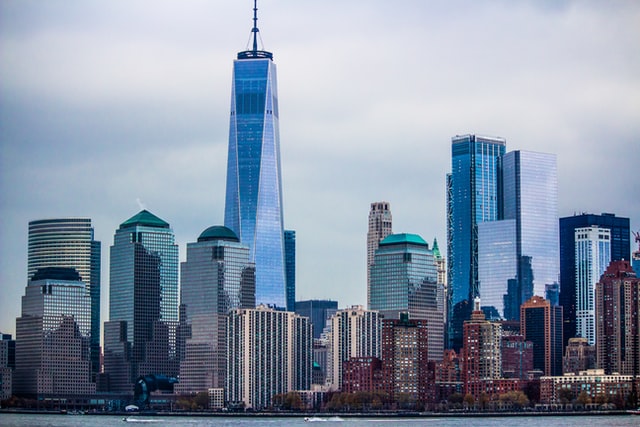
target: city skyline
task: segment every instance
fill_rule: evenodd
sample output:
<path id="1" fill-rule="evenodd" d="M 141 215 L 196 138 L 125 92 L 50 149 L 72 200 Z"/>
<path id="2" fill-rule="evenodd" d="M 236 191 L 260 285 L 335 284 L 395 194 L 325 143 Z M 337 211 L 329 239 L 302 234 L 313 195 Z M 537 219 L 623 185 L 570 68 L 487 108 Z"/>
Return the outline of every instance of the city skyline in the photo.
<path id="1" fill-rule="evenodd" d="M 444 180 L 448 169 L 451 137 L 457 134 L 503 135 L 510 149 L 546 152 L 558 155 L 559 215 L 611 212 L 631 219 L 631 229 L 640 229 L 640 200 L 631 180 L 640 155 L 636 139 L 640 129 L 640 30 L 633 25 L 640 16 L 640 6 L 629 1 L 610 7 L 594 3 L 450 4 L 410 2 L 402 6 L 359 2 L 304 5 L 283 0 L 274 4 L 258 4 L 264 48 L 275 52 L 280 69 L 285 224 L 297 231 L 297 299 L 335 299 L 341 307 L 366 303 L 366 216 L 371 201 L 388 200 L 394 207 L 394 229 L 446 242 Z M 29 2 L 0 4 L 0 73 L 1 214 L 3 298 L 1 304 L 0 331 L 13 334 L 20 296 L 26 284 L 27 223 L 33 219 L 76 216 L 92 218 L 97 240 L 109 243 L 120 220 L 145 206 L 172 224 L 183 261 L 187 245 L 207 226 L 223 223 L 230 60 L 248 38 L 250 2 L 167 2 L 157 6 L 135 1 L 125 6 L 100 3 L 42 5 Z M 108 270 L 102 269 L 103 322 L 108 312 Z M 460 32 L 458 28 L 475 28 L 482 21 L 492 23 L 478 31 Z M 354 56 L 363 47 L 385 54 Z M 468 70 L 466 62 L 491 65 Z M 101 265 L 110 265 L 105 249 Z M 416 42 L 425 52 L 415 56 Z"/>

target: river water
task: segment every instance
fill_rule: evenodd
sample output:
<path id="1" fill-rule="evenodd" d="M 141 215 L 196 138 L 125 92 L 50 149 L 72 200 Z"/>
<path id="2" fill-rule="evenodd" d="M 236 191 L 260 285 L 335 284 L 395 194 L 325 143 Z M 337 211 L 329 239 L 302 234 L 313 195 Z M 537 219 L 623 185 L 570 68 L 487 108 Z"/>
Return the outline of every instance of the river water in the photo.
<path id="1" fill-rule="evenodd" d="M 158 426 L 221 427 L 266 427 L 289 426 L 325 426 L 358 427 L 362 426 L 397 427 L 437 426 L 452 427 L 496 427 L 517 426 L 540 427 L 560 426 L 571 427 L 601 427 L 605 426 L 636 427 L 640 426 L 640 416 L 625 415 L 615 416 L 548 416 L 498 417 L 494 418 L 478 417 L 378 418 L 366 418 L 312 417 L 307 420 L 303 417 L 284 418 L 268 417 L 179 417 L 175 416 L 165 417 L 158 417 L 139 415 L 128 417 L 125 423 L 122 416 L 60 415 L 10 414 L 0 413 L 0 426 L 25 427 L 83 427 L 146 426 L 153 427 Z"/>

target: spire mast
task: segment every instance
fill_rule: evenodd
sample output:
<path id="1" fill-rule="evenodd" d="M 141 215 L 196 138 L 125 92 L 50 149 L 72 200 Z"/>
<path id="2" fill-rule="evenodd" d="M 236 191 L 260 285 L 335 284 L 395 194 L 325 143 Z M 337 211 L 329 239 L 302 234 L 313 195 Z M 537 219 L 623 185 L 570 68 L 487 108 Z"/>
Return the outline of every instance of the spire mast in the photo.
<path id="1" fill-rule="evenodd" d="M 247 46 L 247 49 L 252 49 L 238 53 L 238 59 L 263 58 L 273 59 L 273 53 L 258 49 L 258 44 L 259 30 L 257 24 L 258 19 L 257 14 L 258 9 L 257 6 L 257 0 L 254 0 L 253 17 L 253 26 L 251 31 L 252 35 L 249 40 L 250 42 L 252 38 L 252 47 Z"/>
<path id="2" fill-rule="evenodd" d="M 257 0 L 254 0 L 254 18 L 253 16 L 254 25 L 252 29 L 253 35 L 253 52 L 257 52 L 257 38 L 259 30 L 257 26 L 257 19 L 258 21 L 257 14 Z"/>

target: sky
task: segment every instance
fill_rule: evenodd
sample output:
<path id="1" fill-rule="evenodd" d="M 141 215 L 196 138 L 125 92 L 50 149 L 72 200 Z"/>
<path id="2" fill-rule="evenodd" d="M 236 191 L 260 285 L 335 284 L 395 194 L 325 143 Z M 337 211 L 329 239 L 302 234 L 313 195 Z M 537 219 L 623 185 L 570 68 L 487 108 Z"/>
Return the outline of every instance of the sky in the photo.
<path id="1" fill-rule="evenodd" d="M 451 136 L 471 133 L 507 138 L 507 149 L 556 153 L 559 178 L 559 216 L 607 212 L 630 218 L 632 230 L 640 230 L 640 186 L 637 179 L 640 156 L 640 1 L 466 0 L 343 1 L 260 0 L 258 25 L 264 49 L 273 52 L 277 64 L 285 228 L 297 231 L 297 299 L 334 299 L 343 307 L 366 303 L 366 238 L 369 207 L 373 201 L 390 201 L 394 232 L 417 233 L 430 243 L 437 237 L 441 251 L 446 254 L 445 177 L 451 166 Z M 102 247 L 102 319 L 108 320 L 108 253 L 117 227 L 144 207 L 171 224 L 184 261 L 187 245 L 209 226 L 223 224 L 232 64 L 238 51 L 248 49 L 253 11 L 252 0 L 21 0 L 0 0 L 0 331 L 13 334 L 26 284 L 28 221 L 66 216 L 91 218 Z"/>

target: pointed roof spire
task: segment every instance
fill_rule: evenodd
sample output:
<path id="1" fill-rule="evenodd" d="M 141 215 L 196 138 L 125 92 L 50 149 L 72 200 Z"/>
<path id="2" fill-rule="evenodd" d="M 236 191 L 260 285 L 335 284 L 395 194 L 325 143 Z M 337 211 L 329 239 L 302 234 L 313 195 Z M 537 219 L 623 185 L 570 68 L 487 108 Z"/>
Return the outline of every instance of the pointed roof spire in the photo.
<path id="1" fill-rule="evenodd" d="M 252 39 L 252 50 L 248 50 L 244 51 L 238 53 L 238 59 L 261 58 L 273 59 L 273 53 L 262 50 L 258 50 L 258 42 L 259 30 L 257 24 L 258 19 L 257 16 L 257 0 L 254 0 L 254 5 L 253 12 L 254 10 L 253 18 Z"/>

